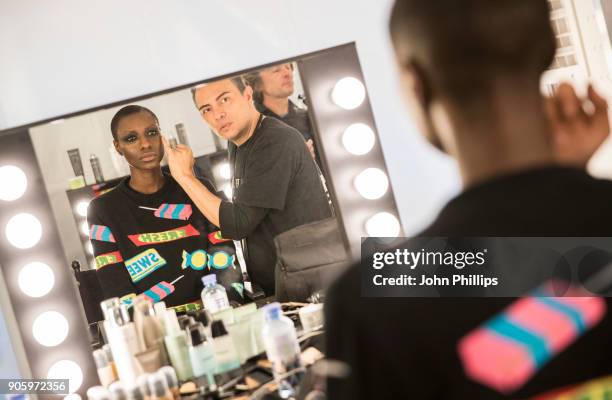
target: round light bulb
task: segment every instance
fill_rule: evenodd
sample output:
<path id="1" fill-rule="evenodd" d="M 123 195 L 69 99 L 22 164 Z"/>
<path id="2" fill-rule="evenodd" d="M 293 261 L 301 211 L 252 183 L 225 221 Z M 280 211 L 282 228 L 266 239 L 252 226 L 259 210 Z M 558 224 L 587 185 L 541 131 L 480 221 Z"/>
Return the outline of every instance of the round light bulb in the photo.
<path id="1" fill-rule="evenodd" d="M 75 208 L 76 209 L 76 213 L 80 216 L 85 217 L 87 216 L 88 207 L 89 205 L 89 201 L 85 200 L 78 202 Z"/>
<path id="2" fill-rule="evenodd" d="M 56 346 L 62 343 L 67 337 L 69 330 L 69 325 L 64 315 L 56 311 L 46 311 L 39 315 L 34 321 L 32 328 L 34 338 L 42 345 L 48 347 Z"/>
<path id="3" fill-rule="evenodd" d="M 62 360 L 53 364 L 50 368 L 47 375 L 48 379 L 69 379 L 69 393 L 73 393 L 77 391 L 80 387 L 83 381 L 83 374 L 82 370 L 79 365 L 75 362 L 70 360 Z"/>
<path id="4" fill-rule="evenodd" d="M 48 294 L 53 287 L 55 282 L 54 274 L 51 268 L 47 264 L 40 262 L 31 262 L 22 267 L 18 276 L 18 283 L 21 290 L 28 296 L 37 298 Z"/>
<path id="5" fill-rule="evenodd" d="M 12 201 L 16 200 L 22 196 L 28 187 L 28 179 L 25 174 L 20 168 L 13 165 L 7 165 L 0 167 L 0 200 L 8 201 Z"/>
<path id="6" fill-rule="evenodd" d="M 356 155 L 363 155 L 369 152 L 373 147 L 375 143 L 375 136 L 373 130 L 368 125 L 361 123 L 355 123 L 346 128 L 342 137 L 342 141 L 344 146 L 349 153 Z"/>
<path id="7" fill-rule="evenodd" d="M 365 225 L 366 233 L 371 237 L 397 237 L 400 232 L 400 225 L 398 219 L 393 214 L 386 212 L 381 212 L 374 215 L 367 220 Z"/>
<path id="8" fill-rule="evenodd" d="M 349 110 L 355 109 L 363 103 L 366 93 L 363 83 L 359 80 L 353 77 L 346 77 L 339 80 L 335 85 L 332 91 L 332 100 L 335 104 L 344 109 Z"/>
<path id="9" fill-rule="evenodd" d="M 27 249 L 32 247 L 38 243 L 42 235 L 42 227 L 39 220 L 34 216 L 28 213 L 21 213 L 12 217 L 8 222 L 5 229 L 5 233 L 8 240 L 15 247 L 22 249 Z"/>
<path id="10" fill-rule="evenodd" d="M 89 231 L 89 227 L 87 221 L 83 221 L 80 226 L 81 233 L 85 236 L 89 237 L 90 232 Z"/>
<path id="11" fill-rule="evenodd" d="M 387 192 L 389 184 L 387 176 L 383 171 L 377 168 L 368 168 L 357 175 L 354 182 L 356 190 L 365 198 L 371 200 L 377 199 L 383 196 Z"/>
<path id="12" fill-rule="evenodd" d="M 224 163 L 220 165 L 219 170 L 219 175 L 224 179 L 230 179 L 231 174 L 230 167 L 229 163 Z"/>

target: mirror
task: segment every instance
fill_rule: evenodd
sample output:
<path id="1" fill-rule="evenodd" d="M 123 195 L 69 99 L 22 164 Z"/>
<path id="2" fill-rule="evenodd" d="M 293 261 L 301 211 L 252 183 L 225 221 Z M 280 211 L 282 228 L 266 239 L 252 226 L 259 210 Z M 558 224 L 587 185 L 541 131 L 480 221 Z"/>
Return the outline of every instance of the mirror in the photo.
<path id="1" fill-rule="evenodd" d="M 223 79 L 213 79 L 184 88 L 31 127 L 29 132 L 53 211 L 67 263 L 81 270 L 77 275 L 89 323 L 102 319 L 98 301 L 114 295 L 129 303 L 134 294 L 145 293 L 154 301 L 164 300 L 170 306 L 199 307 L 202 276 L 214 273 L 227 292 L 230 300 L 242 303 L 270 296 L 302 301 L 330 283 L 332 274 L 324 272 L 302 272 L 318 264 L 339 264 L 348 258 L 338 223 L 334 219 L 332 202 L 325 185 L 329 178 L 322 161 L 321 146 L 312 118 L 297 61 L 274 64 Z M 190 148 L 195 161 L 193 172 L 199 186 L 194 193 L 202 199 L 209 195 L 222 200 L 216 219 L 186 194 L 192 187 L 170 178 L 168 149 L 162 160 L 161 134 L 184 149 Z M 287 251 L 283 260 L 297 271 L 294 279 L 280 271 L 284 296 L 279 294 L 279 271 L 274 271 L 278 251 Z M 335 246 L 333 260 L 318 258 L 313 246 Z M 306 237 L 320 238 L 300 248 L 289 244 Z M 293 228 L 325 220 L 329 223 L 298 231 Z M 273 242 L 278 235 L 291 230 L 291 237 Z M 252 134 L 240 143 L 235 137 Z M 131 104 L 142 108 L 126 109 Z"/>

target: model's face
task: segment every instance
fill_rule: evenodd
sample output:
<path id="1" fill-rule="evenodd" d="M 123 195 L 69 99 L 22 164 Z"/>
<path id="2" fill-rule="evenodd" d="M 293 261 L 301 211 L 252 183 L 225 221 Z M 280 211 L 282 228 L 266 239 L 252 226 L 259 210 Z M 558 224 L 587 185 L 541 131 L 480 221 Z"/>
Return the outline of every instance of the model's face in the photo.
<path id="1" fill-rule="evenodd" d="M 230 79 L 226 79 L 208 84 L 198 88 L 195 93 L 195 102 L 198 109 L 204 120 L 217 135 L 227 140 L 235 142 L 239 140 L 248 130 L 248 125 L 254 109 L 252 98 L 252 89 L 247 86 L 242 94 Z"/>
<path id="2" fill-rule="evenodd" d="M 114 142 L 116 150 L 125 158 L 129 165 L 135 168 L 145 170 L 159 168 L 164 152 L 160 134 L 160 129 L 156 120 L 150 113 L 144 111 L 138 113 L 132 114 L 122 118 L 119 122 L 117 130 L 117 138 Z"/>
<path id="3" fill-rule="evenodd" d="M 260 71 L 260 75 L 262 87 L 261 88 L 264 95 L 277 98 L 286 98 L 292 95 L 294 90 L 293 71 L 292 64 L 287 63 L 285 64 L 277 65 Z"/>

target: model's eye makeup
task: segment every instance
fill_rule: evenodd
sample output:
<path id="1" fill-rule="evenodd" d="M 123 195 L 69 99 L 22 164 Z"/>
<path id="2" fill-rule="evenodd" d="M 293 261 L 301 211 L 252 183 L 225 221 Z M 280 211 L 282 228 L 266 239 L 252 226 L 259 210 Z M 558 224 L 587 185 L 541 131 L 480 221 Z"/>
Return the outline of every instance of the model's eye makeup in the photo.
<path id="1" fill-rule="evenodd" d="M 132 143 L 136 141 L 136 135 L 132 134 L 130 134 L 122 138 L 123 141 L 128 143 Z"/>

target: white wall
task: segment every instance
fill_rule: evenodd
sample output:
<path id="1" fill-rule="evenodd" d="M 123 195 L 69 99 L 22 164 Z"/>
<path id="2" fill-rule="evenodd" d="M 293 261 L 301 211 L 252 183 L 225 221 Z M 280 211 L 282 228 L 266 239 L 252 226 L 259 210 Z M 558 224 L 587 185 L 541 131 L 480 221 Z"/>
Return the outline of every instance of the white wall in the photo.
<path id="1" fill-rule="evenodd" d="M 21 125 L 177 86 L 352 41 L 356 41 L 397 202 L 406 234 L 414 233 L 430 221 L 444 202 L 459 189 L 455 165 L 424 145 L 404 111 L 386 27 L 391 0 L 257 0 L 182 0 L 177 2 L 157 0 L 86 2 L 75 0 L 59 0 L 52 2 L 22 0 L 0 2 L 0 129 Z M 67 157 L 59 151 L 58 157 Z"/>

